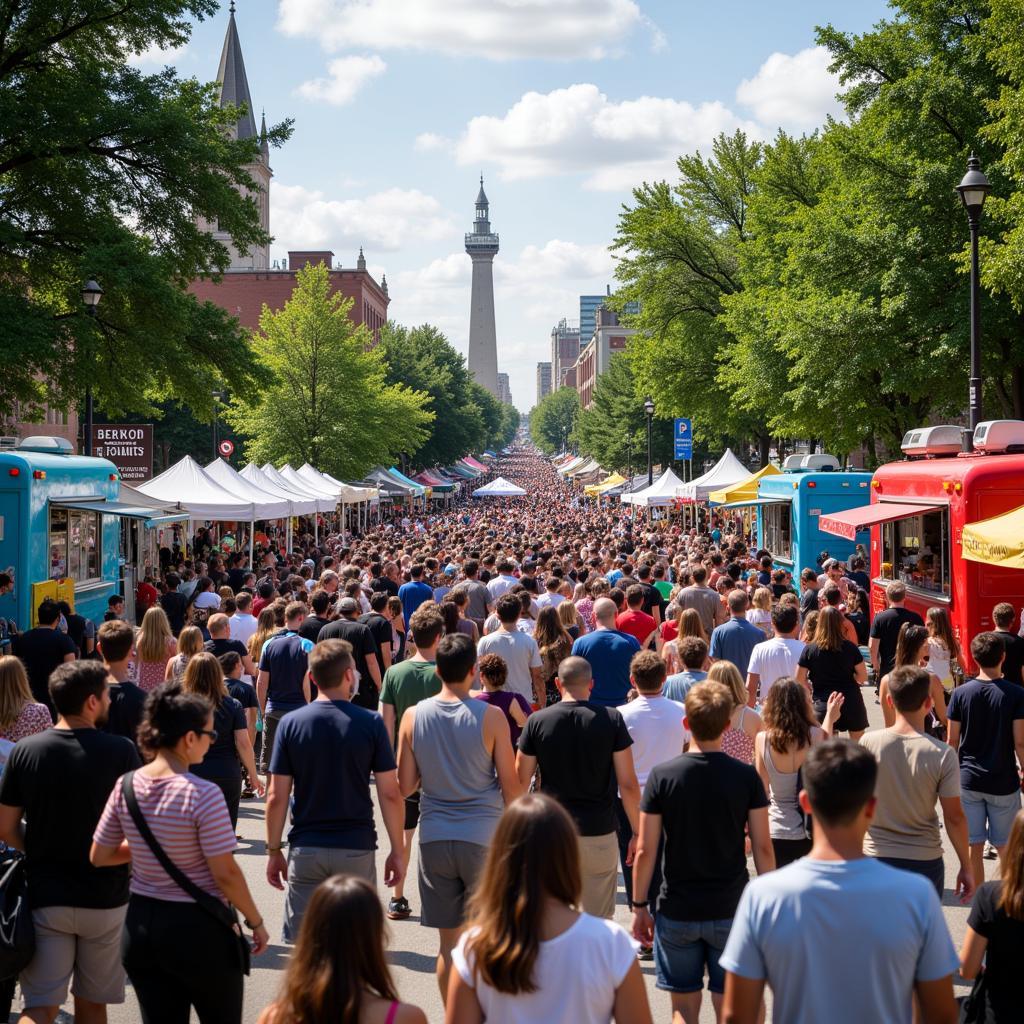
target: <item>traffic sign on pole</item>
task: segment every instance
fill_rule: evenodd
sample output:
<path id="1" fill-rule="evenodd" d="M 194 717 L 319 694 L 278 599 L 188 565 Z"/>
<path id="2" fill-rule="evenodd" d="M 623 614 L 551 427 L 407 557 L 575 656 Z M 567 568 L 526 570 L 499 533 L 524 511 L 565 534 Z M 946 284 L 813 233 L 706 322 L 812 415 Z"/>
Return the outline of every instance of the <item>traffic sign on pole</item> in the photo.
<path id="1" fill-rule="evenodd" d="M 688 418 L 675 418 L 674 423 L 674 460 L 687 460 L 692 458 L 692 420 Z"/>
<path id="2" fill-rule="evenodd" d="M 225 458 L 229 458 L 234 452 L 234 445 L 231 440 L 225 439 L 219 443 L 218 448 L 220 454 Z"/>

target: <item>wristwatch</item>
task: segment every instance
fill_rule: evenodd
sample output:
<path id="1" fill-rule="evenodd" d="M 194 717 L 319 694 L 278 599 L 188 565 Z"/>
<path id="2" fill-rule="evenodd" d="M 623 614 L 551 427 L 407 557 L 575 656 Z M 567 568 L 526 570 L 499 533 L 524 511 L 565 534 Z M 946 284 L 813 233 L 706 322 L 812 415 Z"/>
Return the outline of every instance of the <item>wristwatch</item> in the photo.
<path id="1" fill-rule="evenodd" d="M 254 931 L 259 928 L 262 927 L 264 922 L 262 918 L 257 922 L 251 922 L 247 919 L 243 919 L 245 925 L 250 931 Z"/>
<path id="2" fill-rule="evenodd" d="M 281 852 L 287 845 L 287 843 L 281 843 L 276 846 L 272 846 L 268 845 L 266 848 L 266 852 L 269 853 Z"/>
<path id="3" fill-rule="evenodd" d="M 649 901 L 630 901 L 630 908 L 633 909 L 648 908 L 649 904 Z"/>

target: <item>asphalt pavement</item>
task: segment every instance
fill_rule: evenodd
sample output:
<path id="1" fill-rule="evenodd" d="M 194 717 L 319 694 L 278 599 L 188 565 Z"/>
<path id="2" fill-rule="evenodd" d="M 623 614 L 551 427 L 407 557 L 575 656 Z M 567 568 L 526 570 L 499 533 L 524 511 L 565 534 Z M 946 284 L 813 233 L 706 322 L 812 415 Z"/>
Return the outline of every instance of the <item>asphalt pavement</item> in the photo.
<path id="1" fill-rule="evenodd" d="M 244 1022 L 253 1024 L 264 1006 L 275 998 L 290 949 L 280 941 L 284 894 L 272 888 L 266 880 L 262 803 L 256 799 L 242 802 L 239 823 L 240 839 L 237 856 L 255 899 L 268 924 L 273 944 L 261 956 L 253 958 L 253 971 L 246 983 Z M 434 973 L 437 948 L 436 932 L 419 924 L 415 848 L 406 889 L 414 915 L 405 921 L 389 923 L 390 939 L 388 958 L 401 999 L 421 1007 L 432 1024 L 442 1024 L 444 1017 Z M 672 1019 L 668 995 L 656 989 L 653 963 L 641 963 L 655 1023 L 666 1024 Z M 968 911 L 947 888 L 944 904 L 945 915 L 957 949 L 962 942 Z M 124 1005 L 110 1007 L 109 1024 L 138 1024 L 141 1018 L 131 987 Z M 881 712 L 870 687 L 863 690 L 872 729 L 882 727 Z M 946 855 L 946 887 L 956 878 L 957 861 L 943 832 Z M 630 918 L 620 880 L 616 920 L 628 929 Z M 701 1018 L 702 1024 L 715 1021 L 709 998 L 705 997 Z M 378 878 L 383 878 L 384 849 L 378 856 Z M 985 862 L 989 879 L 995 870 L 995 861 Z M 72 1020 L 70 1002 L 60 1020 Z M 967 993 L 966 983 L 958 982 L 957 994 Z M 378 814 L 378 834 L 387 839 Z M 386 890 L 380 889 L 383 900 L 387 898 Z"/>

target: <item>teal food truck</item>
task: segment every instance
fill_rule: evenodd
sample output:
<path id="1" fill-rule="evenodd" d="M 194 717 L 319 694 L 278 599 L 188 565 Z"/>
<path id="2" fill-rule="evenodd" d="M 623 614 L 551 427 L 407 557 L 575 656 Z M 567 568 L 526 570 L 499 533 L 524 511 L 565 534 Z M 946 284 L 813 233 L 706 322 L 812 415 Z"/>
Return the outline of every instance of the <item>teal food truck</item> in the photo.
<path id="1" fill-rule="evenodd" d="M 43 436 L 26 438 L 17 447 L 0 450 L 0 571 L 11 578 L 0 597 L 0 618 L 11 620 L 20 632 L 34 626 L 37 606 L 45 597 L 67 601 L 74 611 L 98 623 L 106 612 L 108 597 L 121 591 L 125 577 L 121 524 L 130 521 L 150 526 L 183 518 L 164 515 L 154 507 L 120 501 L 121 486 L 116 465 L 104 459 L 75 455 L 69 442 L 62 438 Z"/>

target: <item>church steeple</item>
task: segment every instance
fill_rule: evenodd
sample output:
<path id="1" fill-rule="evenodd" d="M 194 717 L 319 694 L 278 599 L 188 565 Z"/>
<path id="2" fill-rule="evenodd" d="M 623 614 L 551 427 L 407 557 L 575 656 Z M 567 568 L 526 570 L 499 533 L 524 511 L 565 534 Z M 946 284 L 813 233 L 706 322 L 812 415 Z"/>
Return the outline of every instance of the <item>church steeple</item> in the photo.
<path id="1" fill-rule="evenodd" d="M 237 139 L 253 138 L 257 137 L 257 131 L 241 47 L 235 20 L 235 5 L 233 1 L 229 8 L 229 21 L 222 51 L 217 77 L 221 87 L 219 100 L 222 107 L 232 105 L 245 106 L 246 110 L 235 126 Z"/>

